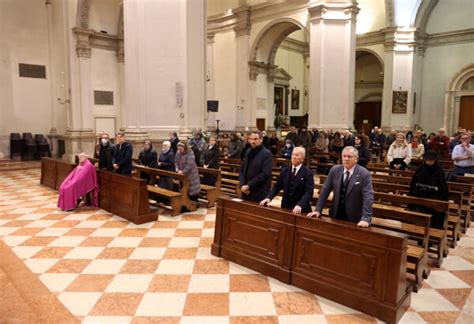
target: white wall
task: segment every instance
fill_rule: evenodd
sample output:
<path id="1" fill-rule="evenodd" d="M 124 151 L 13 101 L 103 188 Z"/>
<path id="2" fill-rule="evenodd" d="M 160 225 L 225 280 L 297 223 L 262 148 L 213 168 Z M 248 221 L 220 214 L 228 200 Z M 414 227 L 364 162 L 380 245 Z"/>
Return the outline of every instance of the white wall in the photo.
<path id="1" fill-rule="evenodd" d="M 473 28 L 474 28 L 474 1 L 470 0 L 441 0 L 438 1 L 429 18 L 426 28 L 426 33 L 435 33 Z"/>
<path id="2" fill-rule="evenodd" d="M 379 0 L 358 0 L 358 6 L 360 9 L 359 13 L 357 17 L 356 32 L 358 34 L 363 34 L 369 32 L 376 31 L 382 29 L 386 27 L 385 1 Z"/>
<path id="3" fill-rule="evenodd" d="M 304 115 L 304 68 L 305 70 L 303 54 L 281 48 L 280 47 L 277 51 L 275 59 L 275 64 L 282 68 L 290 74 L 292 78 L 289 82 L 290 84 L 289 89 L 290 87 L 289 104 L 288 111 L 290 116 L 300 116 Z M 299 105 L 299 109 L 295 110 L 291 109 L 291 89 L 298 89 L 300 92 Z"/>
<path id="4" fill-rule="evenodd" d="M 98 32 L 105 31 L 109 34 L 116 35 L 118 31 L 118 24 L 119 16 L 122 0 L 90 0 L 89 23 L 89 28 L 94 30 Z"/>
<path id="5" fill-rule="evenodd" d="M 430 132 L 435 131 L 443 126 L 445 95 L 449 81 L 460 70 L 467 65 L 474 63 L 474 43 L 466 43 L 464 44 L 454 44 L 447 46 L 428 48 L 425 54 L 423 65 L 421 104 L 421 110 L 420 123 L 423 128 Z"/>
<path id="6" fill-rule="evenodd" d="M 219 101 L 219 112 L 215 114 L 215 119 L 221 120 L 219 126 L 221 130 L 230 130 L 234 129 L 236 121 L 235 111 L 237 106 L 236 97 L 236 50 L 235 35 L 234 31 L 227 31 L 229 32 L 217 33 L 215 36 L 214 64 L 215 86 L 215 99 Z"/>
<path id="7" fill-rule="evenodd" d="M 93 113 L 95 117 L 112 117 L 116 118 L 116 124 L 118 129 L 121 122 L 119 111 L 121 106 L 120 97 L 118 64 L 115 52 L 101 49 L 92 49 L 91 58 L 91 85 L 92 91 L 96 90 L 105 91 L 112 91 L 114 96 L 114 105 L 94 105 Z M 96 132 L 101 131 L 96 129 Z"/>
<path id="8" fill-rule="evenodd" d="M 46 9 L 43 1 L 29 0 L 20 1 L 12 0 L 1 0 L 0 5 L 0 20 L 1 24 L 0 33 L 0 57 L 1 61 L 0 68 L 1 83 L 0 108 L 2 115 L 0 121 L 0 135 L 6 135 L 13 132 L 49 133 L 52 124 L 51 115 L 51 100 L 49 80 L 51 76 L 51 68 L 48 61 L 48 35 Z M 46 79 L 40 79 L 19 77 L 19 63 L 46 65 Z"/>

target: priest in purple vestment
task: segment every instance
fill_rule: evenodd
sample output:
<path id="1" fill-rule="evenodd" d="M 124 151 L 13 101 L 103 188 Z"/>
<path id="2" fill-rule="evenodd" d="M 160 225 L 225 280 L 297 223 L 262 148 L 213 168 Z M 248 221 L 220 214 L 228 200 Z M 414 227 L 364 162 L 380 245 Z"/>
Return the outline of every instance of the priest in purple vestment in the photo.
<path id="1" fill-rule="evenodd" d="M 88 156 L 84 153 L 79 154 L 79 163 L 77 167 L 71 171 L 71 172 L 64 180 L 61 185 L 59 190 L 58 207 L 63 210 L 72 210 L 76 208 L 78 203 L 78 199 L 84 196 L 88 193 L 91 192 L 92 199 L 91 204 L 96 207 L 98 207 L 98 194 L 99 190 L 96 169 L 94 165 L 88 160 Z"/>

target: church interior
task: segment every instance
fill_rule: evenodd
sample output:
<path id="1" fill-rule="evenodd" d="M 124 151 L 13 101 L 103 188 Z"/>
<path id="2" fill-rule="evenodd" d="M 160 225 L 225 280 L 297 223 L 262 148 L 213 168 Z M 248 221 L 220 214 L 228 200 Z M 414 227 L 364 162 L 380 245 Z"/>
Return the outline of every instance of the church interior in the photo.
<path id="1" fill-rule="evenodd" d="M 430 228 L 428 213 L 408 211 L 417 199 L 406 196 L 411 178 L 424 159 L 414 157 L 406 170 L 389 171 L 389 146 L 376 147 L 372 134 L 383 133 L 423 134 L 423 144 L 443 129 L 454 148 L 466 134 L 474 135 L 474 0 L 0 0 L 0 323 L 363 323 L 388 322 L 411 323 L 474 323 L 474 200 L 473 177 L 449 174 L 449 202 L 417 201 L 446 215 L 442 230 Z M 294 128 L 309 130 L 309 143 L 293 141 L 307 149 L 303 164 L 315 172 L 314 203 L 331 167 L 342 161 L 341 150 L 318 149 L 317 134 L 356 134 L 367 138 L 371 157 L 366 167 L 372 175 L 374 195 L 373 224 L 368 230 L 339 224 L 341 232 L 332 236 L 332 220 L 302 219 L 280 209 L 281 195 L 271 202 L 273 214 L 249 203 L 236 204 L 242 193 L 238 178 L 242 159 L 229 156 L 231 138 L 242 136 L 243 146 L 252 132 L 263 131 L 276 141 L 268 149 L 274 154 L 272 178 L 274 184 L 283 165 L 293 162 L 278 155 Z M 119 132 L 133 148 L 132 178 L 98 169 L 98 206 L 88 206 L 89 195 L 71 211 L 58 208 L 58 191 L 65 177 L 80 163 L 79 154 L 85 152 L 93 163 L 99 163 L 99 148 L 104 133 L 113 141 Z M 170 149 L 166 143 L 174 132 L 181 141 L 191 143 L 196 134 L 220 147 L 219 167 L 214 169 L 195 156 L 201 182 L 198 202 L 193 200 L 190 176 L 139 165 L 145 141 L 150 141 L 159 156 Z M 327 230 L 332 241 L 298 242 L 305 225 L 315 237 Z M 448 150 L 439 162 L 448 171 L 457 167 Z M 334 244 L 360 246 L 361 253 L 336 248 L 324 254 Z M 177 191 L 163 189 L 154 182 L 168 178 Z M 362 232 L 372 241 L 365 246 Z M 349 274 L 350 261 L 357 270 Z"/>

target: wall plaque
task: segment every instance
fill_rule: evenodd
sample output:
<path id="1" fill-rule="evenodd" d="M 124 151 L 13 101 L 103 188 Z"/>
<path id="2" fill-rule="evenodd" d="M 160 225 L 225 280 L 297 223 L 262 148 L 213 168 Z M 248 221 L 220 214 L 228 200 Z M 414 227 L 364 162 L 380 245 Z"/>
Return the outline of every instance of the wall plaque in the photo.
<path id="1" fill-rule="evenodd" d="M 37 65 L 29 64 L 19 63 L 19 76 L 22 77 L 37 78 L 46 79 L 46 67 L 43 65 Z"/>
<path id="2" fill-rule="evenodd" d="M 104 91 L 94 90 L 94 104 L 97 105 L 112 105 L 114 104 L 113 95 L 113 91 Z"/>
<path id="3" fill-rule="evenodd" d="M 392 104 L 392 113 L 398 113 L 400 114 L 407 113 L 407 103 L 408 91 L 393 91 Z"/>

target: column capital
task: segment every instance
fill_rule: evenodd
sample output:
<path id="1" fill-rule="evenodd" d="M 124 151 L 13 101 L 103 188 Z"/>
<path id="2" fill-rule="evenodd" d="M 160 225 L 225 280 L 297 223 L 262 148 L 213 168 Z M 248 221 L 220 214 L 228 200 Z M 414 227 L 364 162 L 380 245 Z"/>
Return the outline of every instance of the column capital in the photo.
<path id="1" fill-rule="evenodd" d="M 419 51 L 419 55 L 423 55 L 426 49 L 425 44 L 425 40 L 428 35 L 425 33 L 414 28 L 389 27 L 382 30 L 385 36 L 385 40 L 384 43 L 385 47 L 385 51 L 410 52 L 414 52 L 417 47 Z"/>
<path id="2" fill-rule="evenodd" d="M 236 22 L 236 26 L 233 28 L 236 36 L 237 37 L 248 35 L 250 35 L 251 26 L 250 13 L 250 7 L 246 6 L 243 7 L 237 8 L 235 12 Z"/>
<path id="3" fill-rule="evenodd" d="M 350 20 L 356 23 L 356 17 L 360 9 L 357 5 L 358 4 L 351 1 L 345 2 L 327 2 L 313 1 L 309 4 L 308 9 L 310 16 L 311 21 L 318 21 L 322 20 L 335 21 L 341 21 L 341 22 Z"/>
<path id="4" fill-rule="evenodd" d="M 76 51 L 77 57 L 82 58 L 90 58 L 91 56 L 91 46 L 79 45 L 80 44 L 76 45 Z"/>
<path id="5" fill-rule="evenodd" d="M 211 44 L 215 43 L 215 33 L 213 32 L 208 32 L 207 35 L 207 44 Z"/>

